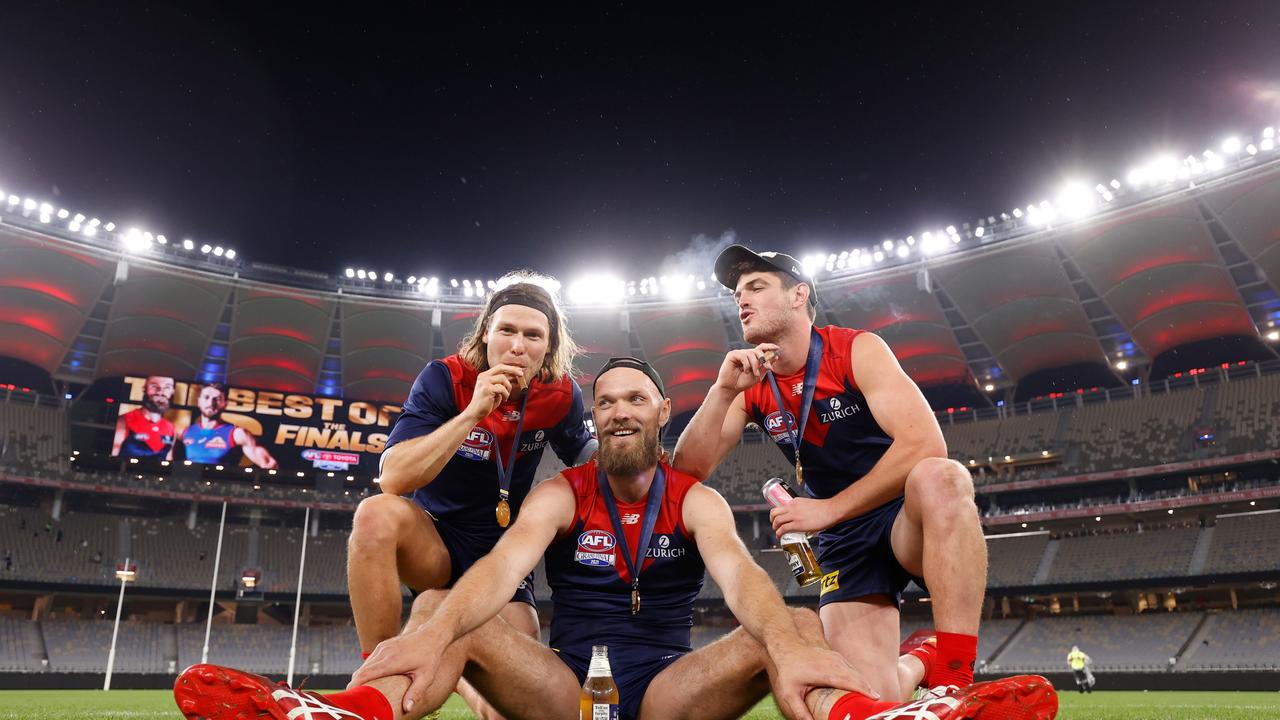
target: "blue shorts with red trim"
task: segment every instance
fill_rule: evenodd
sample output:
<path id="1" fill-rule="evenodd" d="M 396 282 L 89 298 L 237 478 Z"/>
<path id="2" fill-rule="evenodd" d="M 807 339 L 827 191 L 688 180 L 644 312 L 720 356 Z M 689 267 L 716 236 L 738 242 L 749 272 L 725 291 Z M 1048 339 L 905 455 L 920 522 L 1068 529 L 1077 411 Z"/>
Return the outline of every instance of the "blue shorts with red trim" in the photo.
<path id="1" fill-rule="evenodd" d="M 891 544 L 891 530 L 905 500 L 900 497 L 863 515 L 841 523 L 818 535 L 815 550 L 823 574 L 819 602 L 820 607 L 830 603 L 848 601 L 873 595 L 887 595 L 900 602 L 902 592 L 912 580 L 924 588 L 924 581 L 908 572 L 896 559 Z"/>

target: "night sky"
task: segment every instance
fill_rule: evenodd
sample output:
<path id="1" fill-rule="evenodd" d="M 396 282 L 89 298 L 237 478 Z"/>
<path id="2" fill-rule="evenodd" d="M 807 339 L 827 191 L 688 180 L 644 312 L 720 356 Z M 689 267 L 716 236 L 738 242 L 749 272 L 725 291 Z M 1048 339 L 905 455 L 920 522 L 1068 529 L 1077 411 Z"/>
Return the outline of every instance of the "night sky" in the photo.
<path id="1" fill-rule="evenodd" d="M 570 278 L 590 269 L 634 278 L 671 269 L 671 256 L 731 233 L 751 246 L 796 252 L 849 248 L 993 214 L 1048 197 L 1067 176 L 1105 182 L 1160 149 L 1196 153 L 1233 132 L 1248 134 L 1280 121 L 1280 2 L 1226 2 L 1061 4 L 1049 11 L 1041 3 L 892 10 L 851 2 L 839 13 L 771 14 L 737 5 L 715 10 L 679 6 L 582 4 L 572 11 L 541 8 L 395 11 L 375 5 L 342 5 L 341 13 L 288 12 L 263 2 L 232 9 L 140 3 L 74 5 L 41 1 L 25 8 L 7 5 L 0 19 L 0 188 L 159 233 L 235 247 L 244 258 L 337 273 L 348 265 L 408 274 L 485 277 L 522 265 Z"/>

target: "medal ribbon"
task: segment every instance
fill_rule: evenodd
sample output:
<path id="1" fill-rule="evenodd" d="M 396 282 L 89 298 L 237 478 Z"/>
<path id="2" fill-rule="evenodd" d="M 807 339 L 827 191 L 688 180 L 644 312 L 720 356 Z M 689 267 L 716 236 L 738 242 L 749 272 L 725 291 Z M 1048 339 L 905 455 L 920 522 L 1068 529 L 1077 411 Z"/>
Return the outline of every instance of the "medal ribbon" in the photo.
<path id="1" fill-rule="evenodd" d="M 805 370 L 801 411 L 794 428 L 787 424 L 785 419 L 787 412 L 776 376 L 771 370 L 766 372 L 783 424 L 787 431 L 794 449 L 796 466 L 801 468 L 800 450 L 816 387 L 817 378 L 820 367 L 823 344 L 821 336 L 816 329 L 812 329 L 810 345 Z M 802 490 L 808 493 L 801 476 L 798 474 Z"/>
<path id="2" fill-rule="evenodd" d="M 500 499 L 504 501 L 508 499 L 511 478 L 513 474 L 515 461 L 518 451 L 527 404 L 532 391 L 532 383 L 526 392 L 521 404 L 513 442 L 510 455 L 504 465 L 500 447 L 495 441 L 495 457 L 499 470 L 499 485 Z"/>
<path id="3" fill-rule="evenodd" d="M 598 481 L 601 494 L 607 507 L 618 544 L 632 579 L 632 615 L 637 614 L 639 610 L 639 578 L 646 552 L 652 537 L 652 532 L 657 519 L 665 489 L 665 471 L 660 463 L 656 469 L 653 480 L 649 488 L 639 545 L 633 560 L 623 529 L 616 502 L 611 487 L 603 470 L 598 470 Z"/>

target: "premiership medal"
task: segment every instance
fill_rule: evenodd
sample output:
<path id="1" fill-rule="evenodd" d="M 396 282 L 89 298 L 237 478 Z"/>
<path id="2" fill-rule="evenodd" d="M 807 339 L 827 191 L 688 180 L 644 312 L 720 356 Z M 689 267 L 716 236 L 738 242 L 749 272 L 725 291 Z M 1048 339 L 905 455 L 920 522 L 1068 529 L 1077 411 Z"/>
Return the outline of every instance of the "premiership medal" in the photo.
<path id="1" fill-rule="evenodd" d="M 507 528 L 511 521 L 511 509 L 508 499 L 510 491 L 510 484 L 517 454 L 519 450 L 522 430 L 529 397 L 532 393 L 530 388 L 525 394 L 521 406 L 509 455 L 504 463 L 499 445 L 495 442 L 495 460 L 498 467 L 499 477 L 499 490 L 500 498 L 495 509 L 496 523 L 502 528 Z"/>

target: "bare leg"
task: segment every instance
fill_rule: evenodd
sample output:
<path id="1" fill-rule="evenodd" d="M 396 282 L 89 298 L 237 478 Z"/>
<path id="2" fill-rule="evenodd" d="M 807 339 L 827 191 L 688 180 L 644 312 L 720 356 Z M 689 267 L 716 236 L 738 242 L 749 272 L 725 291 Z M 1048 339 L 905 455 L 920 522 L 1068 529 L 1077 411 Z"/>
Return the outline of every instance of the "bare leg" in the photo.
<path id="1" fill-rule="evenodd" d="M 899 682 L 900 695 L 899 699 L 904 700 L 909 699 L 912 693 L 924 679 L 925 667 L 923 663 L 913 655 L 908 654 L 898 657 L 896 670 Z"/>
<path id="2" fill-rule="evenodd" d="M 568 718 L 577 716 L 579 687 L 576 675 L 551 649 L 497 617 L 450 645 L 442 657 L 423 702 L 408 715 L 402 714 L 403 698 L 410 682 L 403 676 L 381 679 L 369 684 L 384 694 L 396 712 L 396 718 L 417 718 L 441 706 L 463 677 L 504 716 L 518 720 L 541 718 Z M 404 632 L 413 631 L 426 622 L 444 596 L 444 591 L 427 591 L 417 598 Z"/>
<path id="3" fill-rule="evenodd" d="M 915 686 L 902 687 L 897 653 L 900 642 L 899 631 L 899 612 L 893 601 L 887 596 L 876 595 L 845 602 L 835 602 L 822 606 L 819 612 L 826 639 L 830 646 L 859 671 L 875 691 L 885 700 L 905 700 Z"/>
<path id="4" fill-rule="evenodd" d="M 987 549 L 975 503 L 971 476 L 963 466 L 953 461 L 939 458 L 929 458 L 918 463 L 908 475 L 903 506 L 893 526 L 891 540 L 894 553 L 900 564 L 910 572 L 924 578 L 932 598 L 934 624 L 937 631 L 973 635 L 978 633 L 987 576 Z"/>
<path id="5" fill-rule="evenodd" d="M 640 707 L 639 720 L 706 720 L 739 718 L 767 694 L 776 672 L 764 647 L 742 628 L 737 628 L 715 642 L 685 655 L 658 674 L 649 686 Z M 817 616 L 811 610 L 791 609 L 802 638 L 815 645 L 825 646 Z"/>
<path id="6" fill-rule="evenodd" d="M 443 587 L 448 582 L 450 571 L 449 556 L 430 516 L 410 500 L 392 495 L 374 495 L 362 501 L 355 514 L 348 552 L 348 584 L 353 614 L 362 652 L 369 653 L 382 641 L 398 634 L 401 625 L 402 607 L 401 583 L 420 589 Z"/>
<path id="7" fill-rule="evenodd" d="M 536 610 L 525 602 L 514 601 L 509 603 L 501 612 L 500 617 L 514 629 L 527 635 L 535 640 L 539 639 L 539 626 Z M 503 720 L 501 716 L 464 677 L 458 683 L 456 691 L 464 700 L 478 720 Z"/>

